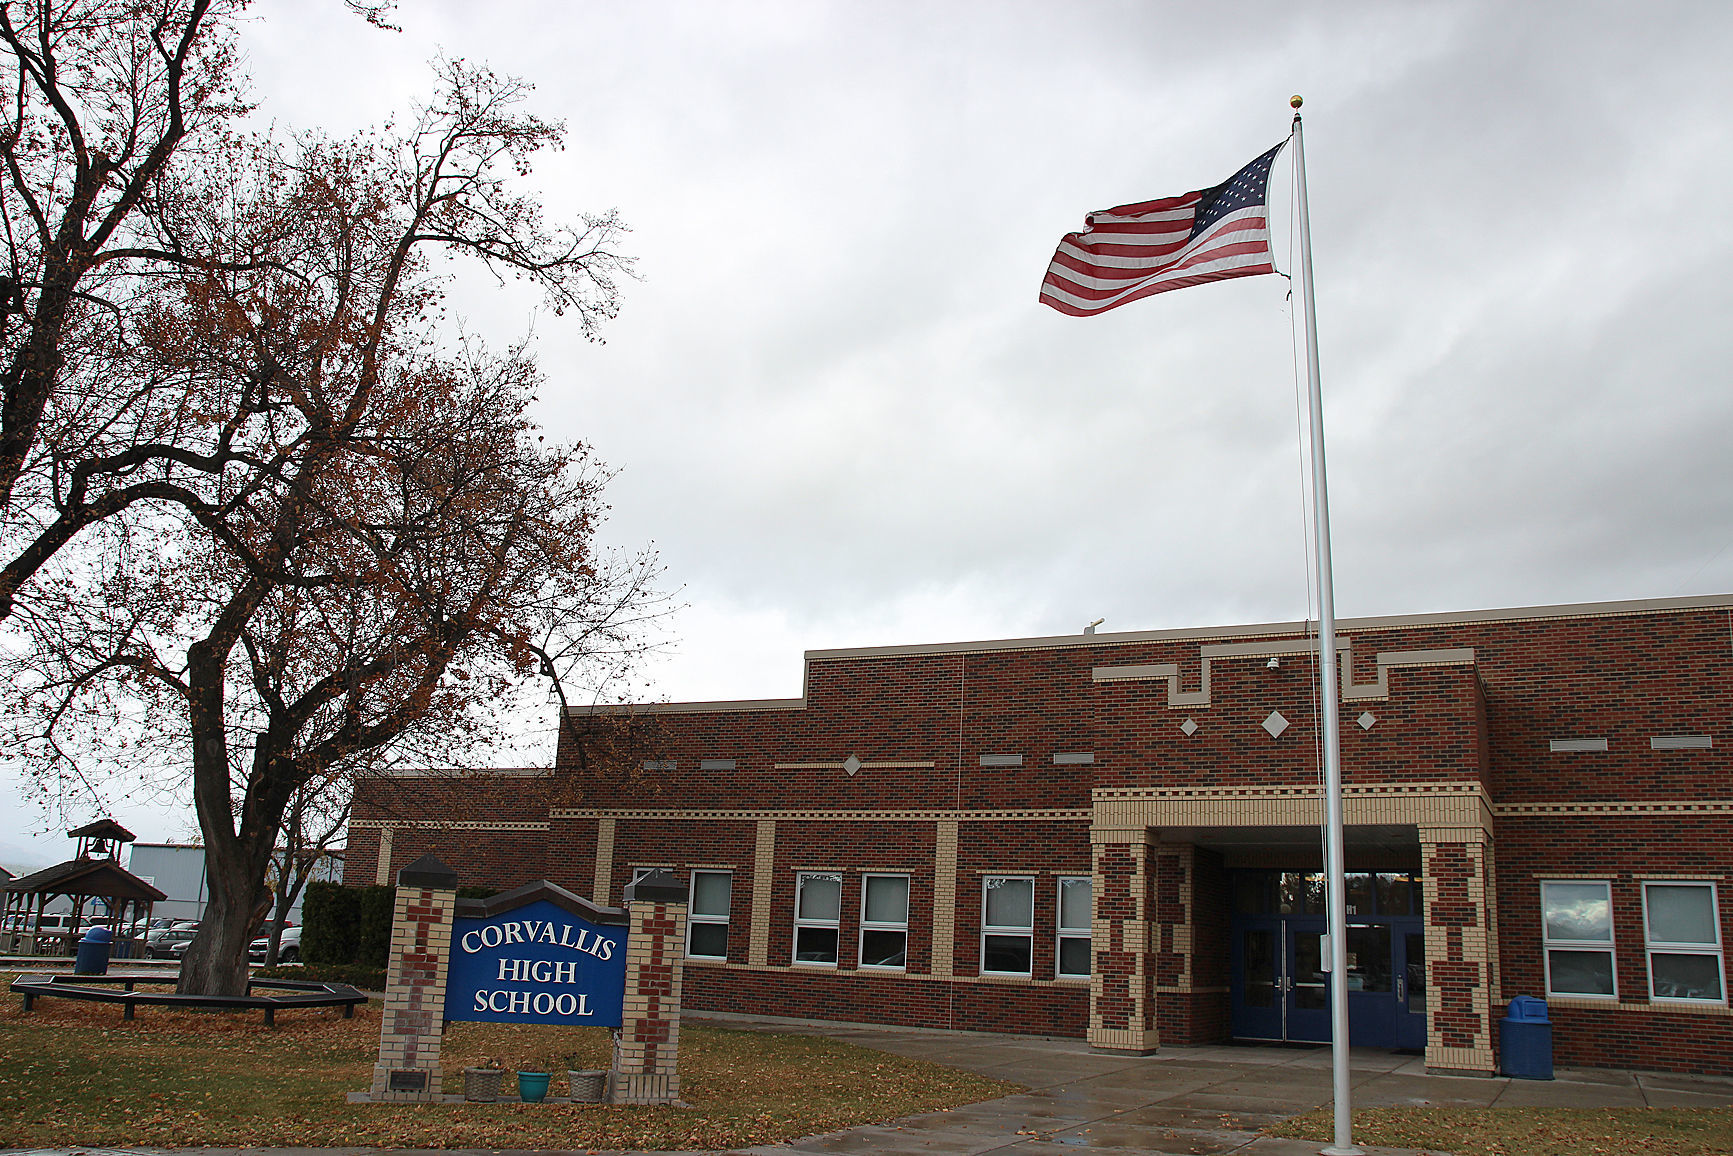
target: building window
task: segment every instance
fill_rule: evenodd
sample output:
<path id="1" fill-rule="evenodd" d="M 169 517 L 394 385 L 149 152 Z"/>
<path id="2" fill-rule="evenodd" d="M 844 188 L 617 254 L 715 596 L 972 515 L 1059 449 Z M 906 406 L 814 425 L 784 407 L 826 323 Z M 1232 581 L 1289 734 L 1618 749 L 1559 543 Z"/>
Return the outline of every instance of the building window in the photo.
<path id="1" fill-rule="evenodd" d="M 1032 971 L 1033 905 L 1034 880 L 1028 877 L 986 876 L 983 882 L 983 905 L 981 969 L 984 974 L 1030 975 Z"/>
<path id="2" fill-rule="evenodd" d="M 1058 881 L 1057 974 L 1062 977 L 1086 977 L 1090 976 L 1092 905 L 1092 881 L 1090 877 L 1061 877 Z"/>
<path id="3" fill-rule="evenodd" d="M 864 876 L 859 967 L 902 970 L 906 968 L 908 921 L 909 878 L 905 875 L 889 875 L 869 874 Z"/>
<path id="4" fill-rule="evenodd" d="M 691 878 L 691 896 L 689 909 L 687 954 L 692 957 L 726 960 L 728 951 L 728 930 L 731 902 L 731 871 L 695 870 Z"/>
<path id="5" fill-rule="evenodd" d="M 797 876 L 794 955 L 794 963 L 836 966 L 838 957 L 841 873 L 802 873 Z"/>
<path id="6" fill-rule="evenodd" d="M 1722 1004 L 1726 1002 L 1717 890 L 1713 883 L 1644 882 L 1643 889 L 1646 943 L 1651 998 L 1658 1001 L 1686 1001 Z"/>
<path id="7" fill-rule="evenodd" d="M 1543 942 L 1549 995 L 1615 999 L 1617 992 L 1609 883 L 1596 881 L 1541 882 L 1543 917 Z"/>

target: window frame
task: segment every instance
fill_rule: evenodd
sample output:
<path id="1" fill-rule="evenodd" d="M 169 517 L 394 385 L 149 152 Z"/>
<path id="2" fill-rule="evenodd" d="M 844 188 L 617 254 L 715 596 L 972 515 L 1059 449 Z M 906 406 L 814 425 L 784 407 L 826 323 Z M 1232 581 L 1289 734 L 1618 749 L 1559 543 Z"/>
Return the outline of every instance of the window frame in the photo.
<path id="1" fill-rule="evenodd" d="M 1703 1007 L 1728 1006 L 1728 996 L 1718 886 L 1713 880 L 1639 879 L 1642 899 L 1645 963 L 1648 974 L 1648 995 L 1651 1002 Z M 1662 886 L 1707 888 L 1710 896 L 1711 920 L 1715 935 L 1713 948 L 1705 944 L 1656 940 L 1651 937 L 1649 913 L 1649 890 L 1650 886 Z M 1660 996 L 1655 993 L 1655 972 L 1653 958 L 1656 954 L 1713 956 L 1716 960 L 1721 997 L 1717 998 L 1699 998 L 1683 996 Z"/>
<path id="2" fill-rule="evenodd" d="M 727 962 L 727 930 L 731 925 L 733 869 L 695 868 L 689 874 L 689 895 L 692 900 L 696 900 L 698 876 L 703 875 L 722 875 L 728 878 L 729 895 L 728 912 L 721 916 L 696 912 L 695 903 L 688 903 L 686 954 L 688 958 L 712 961 Z M 692 934 L 694 926 L 718 926 L 724 927 L 724 953 L 720 956 L 695 953 L 692 948 Z"/>
<path id="3" fill-rule="evenodd" d="M 792 966 L 836 969 L 840 963 L 840 933 L 841 893 L 845 878 L 845 872 L 812 870 L 808 871 L 797 871 L 794 896 L 791 953 Z M 806 879 L 813 877 L 836 880 L 838 888 L 838 912 L 836 918 L 826 920 L 822 919 L 804 918 L 800 915 L 802 890 Z M 828 929 L 837 933 L 835 958 L 829 961 L 817 960 L 803 960 L 799 958 L 800 933 L 803 928 Z"/>
<path id="4" fill-rule="evenodd" d="M 1547 998 L 1576 999 L 1615 1003 L 1620 1000 L 1617 949 L 1616 922 L 1614 913 L 1612 880 L 1608 879 L 1541 879 L 1539 908 L 1544 979 Z M 1597 885 L 1605 890 L 1608 908 L 1608 936 L 1606 940 L 1555 939 L 1548 935 L 1546 887 L 1553 884 L 1574 886 Z M 1613 991 L 1606 993 L 1563 992 L 1553 989 L 1551 957 L 1554 950 L 1603 953 L 1609 958 Z"/>
<path id="5" fill-rule="evenodd" d="M 862 873 L 860 916 L 858 934 L 856 965 L 859 970 L 886 972 L 907 972 L 907 965 L 909 936 L 909 904 L 911 893 L 911 879 L 909 873 L 873 871 Z M 868 920 L 868 893 L 871 879 L 902 879 L 904 886 L 905 909 L 903 922 L 873 921 Z M 868 931 L 899 932 L 903 935 L 903 963 L 899 965 L 873 964 L 866 963 L 865 941 Z"/>
<path id="6" fill-rule="evenodd" d="M 1086 980 L 1093 975 L 1093 946 L 1092 939 L 1093 907 L 1093 877 L 1089 875 L 1061 875 L 1056 878 L 1055 889 L 1055 945 L 1054 974 L 1057 979 Z M 1080 881 L 1089 885 L 1090 895 L 1090 923 L 1082 928 L 1068 927 L 1064 924 L 1064 892 L 1066 883 Z M 1062 971 L 1064 942 L 1069 939 L 1079 939 L 1090 946 L 1090 969 L 1081 973 Z"/>
<path id="7" fill-rule="evenodd" d="M 1037 876 L 1030 873 L 997 873 L 982 876 L 981 895 L 981 923 L 979 939 L 979 973 L 983 976 L 1033 978 L 1034 907 Z M 1029 884 L 1030 904 L 1029 923 L 1021 926 L 988 924 L 988 896 L 993 880 L 1024 881 Z M 987 940 L 989 936 L 1012 937 L 1023 937 L 1029 944 L 1029 967 L 1022 971 L 1000 971 L 987 968 Z"/>

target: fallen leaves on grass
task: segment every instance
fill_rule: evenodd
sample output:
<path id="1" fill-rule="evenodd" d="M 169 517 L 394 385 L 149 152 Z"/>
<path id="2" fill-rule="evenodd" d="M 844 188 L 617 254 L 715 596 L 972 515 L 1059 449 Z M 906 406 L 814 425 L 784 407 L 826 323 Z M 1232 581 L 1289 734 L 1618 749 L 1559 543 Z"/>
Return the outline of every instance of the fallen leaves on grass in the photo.
<path id="1" fill-rule="evenodd" d="M 1511 1107 L 1489 1108 L 1425 1107 L 1362 1109 L 1354 1113 L 1354 1135 L 1357 1142 L 1451 1153 L 1455 1156 L 1603 1156 L 1607 1154 L 1643 1153 L 1655 1156 L 1719 1156 L 1733 1152 L 1733 1108 L 1617 1108 L 1583 1109 Z M 1332 1136 L 1330 1109 L 1320 1108 L 1264 1129 L 1268 1134 L 1327 1142 Z"/>
<path id="2" fill-rule="evenodd" d="M 27 1015 L 10 999 L 0 1011 L 0 1147 L 87 1146 L 222 1147 L 316 1146 L 425 1148 L 724 1149 L 763 1144 L 1005 1095 L 1015 1085 L 822 1038 L 683 1025 L 680 1044 L 681 1097 L 692 1107 L 488 1104 L 421 1105 L 347 1104 L 345 1094 L 369 1087 L 379 1039 L 379 1010 L 371 1005 L 345 1021 L 337 1010 L 279 1012 L 275 1029 L 263 1026 L 259 1013 L 201 1012 L 142 1007 L 130 1023 L 116 1006 L 45 1000 Z M 460 1091 L 462 1067 L 493 1056 L 509 1068 L 554 1072 L 556 1094 L 564 1091 L 566 1068 L 606 1068 L 612 1044 L 605 1029 L 459 1023 L 450 1025 L 441 1045 L 446 1091 Z"/>

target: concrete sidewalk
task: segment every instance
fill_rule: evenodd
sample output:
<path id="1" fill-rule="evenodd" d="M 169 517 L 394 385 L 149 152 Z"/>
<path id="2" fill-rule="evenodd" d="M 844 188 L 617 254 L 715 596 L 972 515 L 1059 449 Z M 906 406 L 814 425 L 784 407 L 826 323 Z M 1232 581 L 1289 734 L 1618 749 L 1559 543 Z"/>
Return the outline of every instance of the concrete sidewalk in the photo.
<path id="1" fill-rule="evenodd" d="M 1259 1136 L 1257 1129 L 1328 1102 L 1332 1091 L 1329 1048 L 1226 1046 L 1164 1049 L 1152 1057 L 1135 1057 L 1093 1052 L 1081 1040 L 694 1015 L 735 1029 L 816 1034 L 1001 1078 L 1027 1086 L 1029 1091 L 985 1103 L 743 1151 L 753 1156 L 1076 1156 L 1082 1150 L 1102 1156 L 1236 1153 L 1240 1156 L 1314 1156 L 1320 1144 Z M 1560 1069 L 1554 1082 L 1428 1075 L 1419 1056 L 1356 1048 L 1352 1056 L 1355 1107 L 1414 1105 L 1592 1107 L 1733 1107 L 1733 1079 L 1666 1075 L 1607 1069 Z M 393 1150 L 357 1149 L 191 1149 L 203 1156 L 384 1156 Z M 43 1156 L 106 1156 L 107 1149 L 36 1150 Z M 1363 1146 L 1373 1156 L 1413 1152 Z M 160 1150 L 131 1149 L 127 1156 Z"/>
<path id="2" fill-rule="evenodd" d="M 1259 1136 L 1257 1129 L 1330 1102 L 1331 1058 L 1329 1047 L 1226 1046 L 1167 1048 L 1148 1058 L 1092 1052 L 1082 1040 L 890 1029 L 838 1024 L 811 1024 L 793 1028 L 1026 1084 L 1028 1092 L 985 1103 L 753 1150 L 756 1156 L 785 1154 L 985 1156 L 1057 1156 L 1085 1149 L 1107 1155 L 1241 1153 L 1245 1156 L 1311 1156 L 1319 1144 Z M 1351 1059 L 1354 1107 L 1393 1106 L 1722 1107 L 1733 1106 L 1733 1079 L 1666 1075 L 1606 1069 L 1560 1069 L 1554 1081 L 1427 1075 L 1422 1057 L 1374 1049 L 1354 1049 Z M 789 1031 L 791 1024 L 729 1018 L 728 1027 Z M 1369 1154 L 1403 1151 L 1366 1147 Z"/>

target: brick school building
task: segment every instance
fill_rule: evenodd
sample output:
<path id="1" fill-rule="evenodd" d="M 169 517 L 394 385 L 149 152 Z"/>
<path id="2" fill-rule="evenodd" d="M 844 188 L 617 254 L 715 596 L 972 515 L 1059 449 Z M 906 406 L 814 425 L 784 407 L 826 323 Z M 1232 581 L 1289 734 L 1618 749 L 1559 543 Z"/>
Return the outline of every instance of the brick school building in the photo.
<path id="1" fill-rule="evenodd" d="M 801 698 L 658 705 L 570 716 L 555 768 L 400 774 L 361 785 L 350 825 L 348 879 L 382 882 L 427 850 L 458 869 L 463 883 L 508 888 L 542 876 L 605 904 L 639 873 L 662 867 L 690 878 L 692 901 L 684 985 L 687 1006 L 798 1017 L 1087 1037 L 1097 1047 L 1142 1052 L 1172 1043 L 1327 1040 L 1329 983 L 1323 964 L 1322 799 L 1314 698 L 1315 643 L 1303 622 L 808 652 Z M 1338 644 L 1347 838 L 1348 993 L 1353 1043 L 1423 1051 L 1431 1069 L 1493 1074 L 1504 1004 L 1519 993 L 1548 999 L 1558 1062 L 1733 1073 L 1725 946 L 1733 931 L 1732 596 L 1343 620 Z"/>

